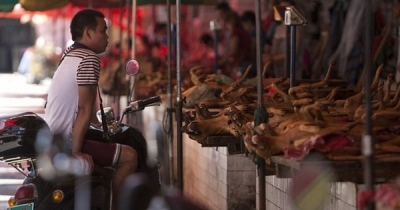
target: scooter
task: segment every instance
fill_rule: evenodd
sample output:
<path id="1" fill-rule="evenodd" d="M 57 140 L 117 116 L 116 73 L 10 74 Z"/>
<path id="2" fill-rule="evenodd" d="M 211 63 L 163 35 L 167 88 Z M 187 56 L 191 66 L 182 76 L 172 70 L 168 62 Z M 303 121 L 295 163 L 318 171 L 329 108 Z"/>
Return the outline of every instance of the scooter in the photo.
<path id="1" fill-rule="evenodd" d="M 96 165 L 94 170 L 90 177 L 83 174 L 77 168 L 77 162 L 67 151 L 63 140 L 56 135 L 51 134 L 45 121 L 38 114 L 27 112 L 10 116 L 0 117 L 0 161 L 4 161 L 25 175 L 24 183 L 17 190 L 14 196 L 10 198 L 8 210 L 43 210 L 54 209 L 61 210 L 80 209 L 107 210 L 111 209 L 112 192 L 111 188 L 112 182 L 113 169 Z M 86 138 L 99 141 L 110 141 L 128 145 L 134 148 L 138 154 L 138 167 L 137 172 L 143 174 L 150 178 L 151 189 L 160 189 L 160 183 L 157 164 L 149 165 L 149 159 L 146 140 L 138 129 L 122 123 L 125 115 L 142 110 L 149 106 L 159 105 L 161 101 L 159 95 L 150 98 L 131 102 L 121 113 L 120 117 L 115 117 L 112 107 L 104 107 L 100 104 L 101 109 L 96 114 L 102 125 L 91 125 L 87 133 Z M 138 72 L 138 63 L 133 60 L 126 63 L 126 73 L 135 76 Z M 132 70 L 129 66 L 137 68 Z"/>

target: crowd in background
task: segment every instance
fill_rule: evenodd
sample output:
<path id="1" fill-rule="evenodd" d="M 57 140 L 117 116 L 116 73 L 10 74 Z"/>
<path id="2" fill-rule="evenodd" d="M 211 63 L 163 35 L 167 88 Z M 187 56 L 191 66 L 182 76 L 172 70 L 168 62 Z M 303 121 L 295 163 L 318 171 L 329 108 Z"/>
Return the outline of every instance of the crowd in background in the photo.
<path id="1" fill-rule="evenodd" d="M 232 9 L 228 2 L 223 1 L 214 6 L 215 19 L 221 27 L 216 33 L 210 30 L 204 31 L 194 40 L 185 40 L 186 37 L 182 37 L 185 43 L 190 46 L 183 47 L 182 62 L 182 68 L 188 69 L 194 66 L 201 65 L 205 67 L 205 71 L 209 73 L 222 73 L 235 79 L 241 76 L 246 68 L 252 65 L 251 70 L 248 75 L 250 78 L 256 76 L 256 17 L 254 11 L 250 10 L 246 10 L 241 14 Z M 167 23 L 155 23 L 150 34 L 145 34 L 137 37 L 135 44 L 136 50 L 135 56 L 141 63 L 152 63 L 151 72 L 166 70 L 166 64 L 168 51 L 167 44 Z M 273 47 L 272 42 L 283 44 L 284 40 L 280 39 L 281 34 L 275 33 L 275 28 L 278 28 L 281 23 L 273 20 L 273 13 L 271 12 L 263 23 L 261 35 L 263 56 L 263 64 L 274 61 L 273 62 L 278 68 L 283 61 L 284 55 L 280 54 L 284 49 L 277 47 Z M 113 60 L 115 54 L 118 56 L 123 55 L 118 51 L 130 51 L 119 48 L 116 50 L 110 48 L 108 56 L 104 57 L 103 67 L 109 66 L 107 60 Z M 282 6 L 295 4 L 289 0 L 284 0 L 275 4 L 278 6 Z M 271 70 L 268 76 L 283 76 L 279 70 Z M 172 29 L 172 45 L 174 46 L 176 36 Z M 173 46 L 171 54 L 173 58 L 175 49 Z M 121 46 L 121 43 L 116 43 L 117 46 Z M 125 46 L 130 47 L 131 43 Z"/>
<path id="2" fill-rule="evenodd" d="M 338 0 L 334 1 L 322 0 L 309 0 L 305 1 L 287 0 L 270 1 L 269 11 L 263 11 L 262 18 L 262 57 L 263 65 L 269 62 L 273 64 L 267 76 L 274 77 L 290 76 L 284 66 L 286 35 L 286 25 L 281 21 L 276 20 L 273 8 L 293 6 L 300 11 L 307 20 L 307 26 L 296 26 L 296 79 L 319 79 L 323 77 L 327 70 L 330 62 L 336 61 L 337 65 L 332 73 L 331 78 L 343 79 L 351 85 L 357 86 L 362 85 L 364 76 L 365 46 L 365 2 L 361 0 Z M 384 69 L 381 77 L 385 79 L 388 74 L 395 74 L 399 66 L 396 62 L 396 54 L 399 55 L 396 45 L 399 41 L 397 10 L 399 4 L 398 1 L 386 0 L 382 1 L 373 1 L 372 9 L 372 26 L 373 33 L 372 42 L 372 66 L 374 71 L 379 65 L 384 64 Z M 248 11 L 241 11 L 241 19 L 242 21 Z M 254 28 L 249 31 L 254 41 L 255 33 Z M 251 61 L 254 65 L 254 47 L 253 45 Z M 246 48 L 241 47 L 240 52 L 244 55 Z M 241 21 L 242 26 L 246 24 Z M 400 82 L 397 78 L 395 82 Z"/>
<path id="3" fill-rule="evenodd" d="M 362 0 L 338 0 L 334 1 L 320 0 L 299 1 L 293 0 L 271 0 L 268 7 L 268 11 L 262 11 L 261 22 L 261 57 L 263 66 L 270 61 L 272 65 L 267 74 L 268 77 L 290 77 L 289 72 L 285 70 L 286 26 L 282 20 L 277 20 L 273 8 L 292 6 L 296 7 L 306 18 L 309 23 L 305 26 L 298 26 L 296 32 L 296 79 L 319 79 L 324 76 L 330 61 L 338 62 L 337 70 L 332 73 L 332 78 L 344 79 L 352 85 L 357 85 L 363 75 L 365 36 L 363 17 L 365 6 Z M 202 30 L 194 41 L 193 36 L 182 34 L 183 45 L 182 50 L 182 67 L 186 69 L 198 65 L 203 65 L 208 73 L 222 73 L 235 79 L 241 76 L 246 68 L 252 63 L 252 68 L 248 77 L 254 77 L 256 73 L 256 17 L 253 10 L 237 11 L 232 8 L 229 1 L 220 1 L 213 9 L 215 19 L 221 26 L 217 38 L 213 30 Z M 383 76 L 396 72 L 396 52 L 395 45 L 397 37 L 390 36 L 398 29 L 393 27 L 393 20 L 388 20 L 387 15 L 382 9 L 380 5 L 390 0 L 385 0 L 384 2 L 374 1 L 373 13 L 374 28 L 373 47 L 373 69 L 381 64 L 385 64 Z M 152 27 L 152 32 L 136 37 L 136 58 L 145 63 L 151 63 L 151 72 L 159 72 L 166 71 L 166 64 L 168 52 L 167 43 L 167 29 L 168 25 L 164 22 L 156 22 Z M 175 61 L 175 32 L 172 28 L 172 44 L 173 48 L 171 53 L 173 64 Z M 390 13 L 395 14 L 396 7 L 392 7 Z M 184 30 L 190 31 L 190 27 Z"/>
<path id="4" fill-rule="evenodd" d="M 266 75 L 269 77 L 290 76 L 284 68 L 286 27 L 281 21 L 275 20 L 273 7 L 283 7 L 292 5 L 298 9 L 308 21 L 307 25 L 297 27 L 296 70 L 296 78 L 309 79 L 319 79 L 323 77 L 331 60 L 338 63 L 332 74 L 332 78 L 343 79 L 353 85 L 358 85 L 364 76 L 365 36 L 364 0 L 262 0 L 263 5 L 261 13 L 261 27 L 262 67 L 269 61 L 273 65 Z M 254 64 L 249 76 L 255 76 L 255 25 L 254 2 L 243 0 L 220 0 L 218 4 L 213 6 L 191 5 L 182 7 L 181 41 L 182 55 L 182 66 L 184 70 L 196 65 L 204 65 L 207 72 L 214 73 L 219 72 L 235 78 L 241 75 L 249 64 Z M 398 40 L 399 23 L 398 0 L 373 0 L 373 28 L 374 32 L 373 43 L 373 70 L 382 63 L 384 66 L 382 75 L 383 79 L 389 74 L 395 74 L 396 82 L 400 80 Z M 158 18 L 160 10 L 149 9 L 153 7 L 163 7 L 160 5 L 153 5 L 146 9 L 149 21 L 140 23 L 141 33 L 135 38 L 136 58 L 141 60 L 141 64 L 150 63 L 151 68 L 150 72 L 161 72 L 166 71 L 167 54 L 170 54 L 174 66 L 176 61 L 175 50 L 176 26 L 172 27 L 172 52 L 168 52 L 167 45 L 167 31 L 168 25 L 165 19 Z M 129 41 L 125 34 L 123 40 L 116 36 L 110 39 L 108 51 L 102 56 L 104 69 L 111 68 L 111 64 L 115 57 L 132 57 L 129 53 Z M 211 19 L 216 20 L 222 27 L 216 38 L 214 31 L 206 27 Z M 45 32 L 46 25 L 35 25 L 40 36 L 50 37 Z M 27 70 L 21 68 L 19 72 L 27 75 Z M 25 58 L 22 64 L 30 63 Z M 172 24 L 177 23 L 173 16 Z M 64 46 L 54 45 L 62 49 Z"/>
<path id="5" fill-rule="evenodd" d="M 216 7 L 218 18 L 223 24 L 219 39 L 223 48 L 223 53 L 219 56 L 217 65 L 221 72 L 235 79 L 241 76 L 248 67 L 253 65 L 247 77 L 252 77 L 256 76 L 256 64 L 257 60 L 256 47 L 257 43 L 256 24 L 256 16 L 254 10 L 248 10 L 244 11 L 240 14 L 231 8 L 227 2 L 221 2 Z M 272 64 L 267 76 L 272 77 L 289 77 L 288 72 L 286 72 L 284 63 L 285 59 L 286 29 L 282 19 L 275 19 L 278 14 L 272 10 L 272 8 L 283 8 L 291 6 L 296 6 L 295 2 L 291 0 L 280 0 L 273 3 L 271 9 L 265 18 L 261 20 L 262 24 L 259 36 L 260 38 L 262 66 L 268 63 Z M 297 68 L 296 78 L 304 78 L 309 77 L 299 65 Z M 299 30 L 297 30 L 297 43 L 299 44 L 302 37 Z M 296 49 L 301 49 L 298 45 Z"/>

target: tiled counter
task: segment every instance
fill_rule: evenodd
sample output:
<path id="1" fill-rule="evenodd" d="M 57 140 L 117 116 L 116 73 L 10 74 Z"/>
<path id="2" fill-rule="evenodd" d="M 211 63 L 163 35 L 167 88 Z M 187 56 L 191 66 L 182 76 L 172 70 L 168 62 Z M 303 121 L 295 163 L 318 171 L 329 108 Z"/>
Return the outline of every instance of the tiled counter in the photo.
<path id="1" fill-rule="evenodd" d="M 255 209 L 256 201 L 256 166 L 249 158 L 242 154 L 234 155 L 228 155 L 228 151 L 227 147 L 203 147 L 197 142 L 191 139 L 184 133 L 182 137 L 183 157 L 183 186 L 184 194 L 199 202 L 211 210 L 242 209 Z M 155 139 L 155 127 L 159 128 L 163 121 L 165 107 L 161 106 L 159 107 L 151 107 L 147 108 L 142 112 L 141 121 L 139 124 L 143 124 L 143 132 L 149 142 Z M 176 145 L 173 146 L 174 156 L 173 155 L 175 180 L 176 180 Z M 175 145 L 176 143 L 176 126 L 173 127 Z"/>
<path id="2" fill-rule="evenodd" d="M 292 206 L 292 200 L 289 192 L 292 182 L 292 178 L 282 178 L 282 176 L 270 175 L 265 177 L 265 199 L 259 201 L 256 165 L 247 157 L 243 154 L 229 155 L 227 147 L 202 147 L 202 145 L 183 134 L 183 186 L 184 194 L 203 204 L 211 210 L 226 210 L 257 209 L 259 202 L 265 202 L 266 210 L 298 210 Z M 358 191 L 363 190 L 363 186 L 352 182 L 340 181 L 342 182 L 331 182 L 328 187 L 325 197 L 326 198 L 322 209 L 327 210 L 356 210 L 356 196 Z M 144 132 L 149 141 L 154 134 L 154 129 L 149 128 L 149 124 L 154 124 L 154 121 L 161 124 L 164 113 L 164 107 L 151 107 L 142 112 L 142 116 L 144 128 Z M 176 182 L 176 151 L 174 148 L 174 173 Z M 362 169 L 356 168 L 348 174 L 353 174 L 362 173 Z M 176 138 L 176 125 L 174 128 L 174 138 Z"/>
<path id="3" fill-rule="evenodd" d="M 184 192 L 204 204 L 212 210 L 239 209 L 255 209 L 256 188 L 255 183 L 256 172 L 254 163 L 248 158 L 243 155 L 228 155 L 227 147 L 203 147 L 197 142 L 192 140 L 185 134 L 183 134 L 183 165 L 184 187 Z"/>

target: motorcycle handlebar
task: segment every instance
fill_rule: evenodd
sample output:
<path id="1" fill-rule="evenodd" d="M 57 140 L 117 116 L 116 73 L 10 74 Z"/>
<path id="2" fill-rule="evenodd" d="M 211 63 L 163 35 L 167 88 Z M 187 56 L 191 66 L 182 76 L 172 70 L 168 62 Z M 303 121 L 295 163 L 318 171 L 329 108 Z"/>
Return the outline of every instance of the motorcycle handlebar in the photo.
<path id="1" fill-rule="evenodd" d="M 125 114 L 132 112 L 143 110 L 145 107 L 153 105 L 159 105 L 161 102 L 161 97 L 159 96 L 154 96 L 143 100 L 139 100 L 131 102 L 128 107 L 127 107 L 123 110 L 120 118 L 118 122 L 118 124 L 122 124 L 121 123 Z"/>
<path id="2" fill-rule="evenodd" d="M 150 105 L 160 104 L 159 103 L 161 102 L 161 97 L 159 96 L 152 96 L 154 97 L 146 98 L 148 99 L 138 100 L 130 103 L 130 104 L 127 111 L 133 111 L 142 110 L 146 107 Z"/>
<path id="3" fill-rule="evenodd" d="M 155 96 L 142 100 L 137 103 L 139 103 L 139 107 L 145 107 L 152 104 L 160 103 L 161 101 L 161 97 L 157 95 L 158 96 Z"/>

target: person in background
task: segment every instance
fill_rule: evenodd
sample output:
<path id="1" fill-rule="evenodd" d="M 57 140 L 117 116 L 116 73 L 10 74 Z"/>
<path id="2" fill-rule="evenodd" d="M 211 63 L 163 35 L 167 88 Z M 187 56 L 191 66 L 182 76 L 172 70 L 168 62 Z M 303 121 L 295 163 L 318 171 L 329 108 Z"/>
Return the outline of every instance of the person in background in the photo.
<path id="1" fill-rule="evenodd" d="M 218 37 L 218 39 L 222 46 L 223 46 L 226 48 L 229 42 L 229 39 L 230 33 L 226 26 L 227 19 L 231 13 L 235 13 L 236 15 L 238 14 L 234 11 L 233 11 L 228 2 L 222 1 L 216 5 L 217 16 L 217 20 L 222 27 L 221 31 L 220 29 L 220 34 Z M 227 49 L 225 49 L 226 52 Z"/>
<path id="2" fill-rule="evenodd" d="M 252 62 L 252 41 L 250 35 L 244 30 L 240 21 L 240 17 L 236 13 L 232 12 L 228 14 L 226 21 L 226 26 L 229 33 L 229 41 L 227 44 L 227 50 L 221 57 L 218 61 L 218 65 L 223 69 L 222 72 L 227 75 L 232 77 L 234 80 L 238 78 L 242 75 L 244 71 Z"/>
<path id="3" fill-rule="evenodd" d="M 156 72 L 161 71 L 165 69 L 166 63 L 166 55 L 163 55 L 167 52 L 159 52 L 161 51 L 160 46 L 158 43 L 151 43 L 149 39 L 146 35 L 142 35 L 144 36 L 139 37 L 137 47 L 138 51 L 139 49 L 141 50 L 136 52 L 136 57 L 138 61 L 141 65 L 141 69 L 146 71 L 143 72 L 146 73 L 152 73 Z"/>
<path id="4" fill-rule="evenodd" d="M 234 12 L 228 3 L 224 1 L 222 1 L 216 5 L 217 17 L 218 19 L 222 21 L 226 21 L 230 13 Z"/>
<path id="5" fill-rule="evenodd" d="M 290 77 L 286 71 L 285 67 L 286 45 L 286 26 L 283 20 L 279 20 L 277 25 L 275 26 L 274 31 L 270 45 L 267 44 L 265 48 L 265 52 L 263 55 L 263 63 L 271 62 L 272 64 L 274 77 L 278 78 L 283 77 Z M 276 3 L 275 7 L 283 7 L 283 8 L 291 6 L 295 6 L 294 1 L 290 0 L 281 0 Z M 296 79 L 302 79 L 302 71 L 299 66 L 301 66 L 299 57 L 302 57 L 297 54 L 296 67 Z M 300 27 L 297 27 L 296 34 L 296 52 L 300 51 L 301 42 L 301 38 Z"/>
<path id="6" fill-rule="evenodd" d="M 165 23 L 157 23 L 154 28 L 155 41 L 154 39 L 153 43 L 156 43 L 160 45 L 160 47 L 167 49 L 167 24 Z"/>
<path id="7" fill-rule="evenodd" d="M 206 68 L 206 72 L 211 72 L 213 64 L 214 64 L 215 54 L 213 46 L 214 42 L 214 41 L 211 35 L 207 33 L 204 33 L 200 36 L 198 45 L 195 50 L 195 51 L 191 56 L 184 60 L 183 65 L 189 67 L 200 65 L 204 66 Z"/>
<path id="8" fill-rule="evenodd" d="M 103 94 L 110 96 L 119 96 L 127 94 L 127 89 L 126 74 L 123 68 L 124 64 L 128 58 L 126 49 L 122 49 L 121 42 L 116 43 L 112 44 L 109 50 L 108 54 L 101 56 L 101 67 L 99 81 L 99 86 Z"/>
<path id="9" fill-rule="evenodd" d="M 107 27 L 104 14 L 98 11 L 89 9 L 84 9 L 75 14 L 71 21 L 70 30 L 74 44 L 66 49 L 61 59 L 61 61 L 54 75 L 48 94 L 44 118 L 53 134 L 61 134 L 71 149 L 71 154 L 81 162 L 82 170 L 88 175 L 92 173 L 94 168 L 94 163 L 104 166 L 112 166 L 116 168 L 113 179 L 113 204 L 115 210 L 117 205 L 125 178 L 135 172 L 138 164 L 137 153 L 134 149 L 128 146 L 119 144 L 98 142 L 85 139 L 85 135 L 89 127 L 94 111 L 95 104 L 98 93 L 98 83 L 100 67 L 100 59 L 98 55 L 106 50 L 108 43 Z"/>
<path id="10" fill-rule="evenodd" d="M 102 54 L 100 58 L 101 60 L 101 66 L 103 67 L 107 67 L 107 66 L 112 64 L 115 61 L 120 59 L 121 55 L 121 43 L 119 42 L 112 44 L 108 52 L 108 54 Z"/>
<path id="11" fill-rule="evenodd" d="M 241 20 L 243 27 L 250 35 L 255 42 L 256 36 L 256 17 L 254 12 L 252 11 L 245 11 L 241 16 Z"/>
<path id="12" fill-rule="evenodd" d="M 54 73 L 54 69 L 55 69 L 58 63 L 59 57 L 60 59 L 60 54 L 55 53 L 56 51 L 54 45 L 50 42 L 46 42 L 43 37 L 38 37 L 34 46 L 31 46 L 25 49 L 25 50 L 18 65 L 18 72 L 26 77 L 26 82 L 30 84 L 38 84 L 47 79 L 52 77 Z"/>
<path id="13" fill-rule="evenodd" d="M 33 59 L 34 55 L 34 47 L 28 47 L 24 52 L 21 58 L 20 62 L 18 66 L 18 72 L 23 75 L 27 75 L 30 71 L 31 60 Z"/>

